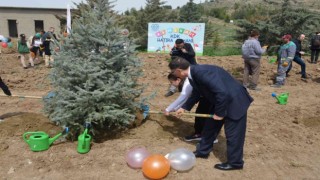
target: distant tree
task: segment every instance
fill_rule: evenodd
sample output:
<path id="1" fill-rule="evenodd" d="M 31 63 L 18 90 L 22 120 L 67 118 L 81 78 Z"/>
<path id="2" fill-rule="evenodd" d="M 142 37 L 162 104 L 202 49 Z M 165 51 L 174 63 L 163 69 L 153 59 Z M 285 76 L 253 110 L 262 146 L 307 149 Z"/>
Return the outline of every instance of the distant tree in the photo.
<path id="1" fill-rule="evenodd" d="M 248 35 L 252 29 L 258 29 L 261 35 L 260 35 L 259 39 L 263 44 L 272 45 L 276 45 L 281 44 L 281 36 L 285 34 L 290 34 L 296 37 L 301 33 L 307 34 L 307 35 L 314 31 L 315 27 L 320 24 L 320 14 L 316 12 L 312 12 L 308 10 L 299 8 L 295 8 L 291 6 L 290 0 L 284 0 L 280 9 L 276 9 L 270 13 L 270 17 L 265 20 L 259 20 L 254 22 L 247 20 L 238 20 L 236 24 L 244 29 L 238 31 L 238 37 L 241 42 L 248 37 Z"/>
<path id="2" fill-rule="evenodd" d="M 193 2 L 193 0 L 189 0 L 189 2 L 185 5 L 180 8 L 179 17 L 180 22 L 199 22 L 201 18 L 203 10 L 202 6 L 198 5 Z"/>
<path id="3" fill-rule="evenodd" d="M 147 36 L 148 29 L 148 23 L 155 22 L 172 22 L 172 20 L 177 18 L 177 13 L 170 9 L 170 6 L 166 6 L 165 4 L 166 3 L 161 0 L 146 0 L 146 4 L 145 8 L 142 8 L 138 11 L 131 11 L 122 19 L 124 19 L 121 24 L 128 28 L 131 32 L 131 36 L 137 39 L 137 44 L 139 44 L 139 49 L 145 50 L 147 47 L 148 34 Z"/>

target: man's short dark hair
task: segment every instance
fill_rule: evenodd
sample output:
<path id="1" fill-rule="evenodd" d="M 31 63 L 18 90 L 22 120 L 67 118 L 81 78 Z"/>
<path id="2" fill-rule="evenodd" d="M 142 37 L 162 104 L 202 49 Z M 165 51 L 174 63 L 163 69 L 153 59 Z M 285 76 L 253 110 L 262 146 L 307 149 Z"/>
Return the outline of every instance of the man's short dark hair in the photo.
<path id="1" fill-rule="evenodd" d="M 169 73 L 167 78 L 169 79 L 167 80 L 171 80 L 175 81 L 179 78 L 173 74 L 175 73 Z"/>
<path id="2" fill-rule="evenodd" d="M 182 39 L 176 39 L 175 44 L 179 44 L 184 43 L 184 40 Z"/>
<path id="3" fill-rule="evenodd" d="M 254 29 L 250 32 L 250 37 L 253 37 L 261 35 L 260 34 L 258 30 Z"/>
<path id="4" fill-rule="evenodd" d="M 169 66 L 170 70 L 174 70 L 179 68 L 180 69 L 185 70 L 189 68 L 190 64 L 188 61 L 183 58 L 179 57 L 178 57 L 174 59 L 169 63 Z"/>

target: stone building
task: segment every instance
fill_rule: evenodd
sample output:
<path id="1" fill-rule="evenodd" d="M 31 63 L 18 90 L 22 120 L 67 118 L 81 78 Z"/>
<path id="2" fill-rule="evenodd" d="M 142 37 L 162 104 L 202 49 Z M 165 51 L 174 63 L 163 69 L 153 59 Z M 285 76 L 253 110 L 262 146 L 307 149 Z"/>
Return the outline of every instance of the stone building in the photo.
<path id="1" fill-rule="evenodd" d="M 19 34 L 24 33 L 28 37 L 42 30 L 47 31 L 50 27 L 54 27 L 56 29 L 56 33 L 60 33 L 60 31 L 65 25 L 60 22 L 56 15 L 61 16 L 66 16 L 67 10 L 67 4 L 74 6 L 71 0 L 50 0 L 51 2 L 55 2 L 54 4 L 50 3 L 46 0 L 0 0 L 0 34 L 6 37 L 12 37 L 14 38 L 19 36 Z"/>

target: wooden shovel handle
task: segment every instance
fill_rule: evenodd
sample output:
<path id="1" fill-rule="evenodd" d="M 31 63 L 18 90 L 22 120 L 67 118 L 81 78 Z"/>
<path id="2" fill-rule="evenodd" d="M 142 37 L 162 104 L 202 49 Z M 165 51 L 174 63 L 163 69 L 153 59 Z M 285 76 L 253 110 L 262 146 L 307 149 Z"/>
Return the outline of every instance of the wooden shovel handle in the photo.
<path id="1" fill-rule="evenodd" d="M 38 96 L 31 96 L 17 95 L 13 95 L 9 96 L 2 94 L 0 94 L 0 98 L 1 96 L 4 97 L 13 97 L 26 98 L 42 99 L 42 97 Z"/>
<path id="2" fill-rule="evenodd" d="M 182 113 L 182 115 L 189 116 L 198 117 L 202 117 L 213 118 L 213 115 L 209 114 L 205 114 L 193 113 Z M 159 111 L 149 111 L 150 114 L 163 114 L 163 112 Z"/>

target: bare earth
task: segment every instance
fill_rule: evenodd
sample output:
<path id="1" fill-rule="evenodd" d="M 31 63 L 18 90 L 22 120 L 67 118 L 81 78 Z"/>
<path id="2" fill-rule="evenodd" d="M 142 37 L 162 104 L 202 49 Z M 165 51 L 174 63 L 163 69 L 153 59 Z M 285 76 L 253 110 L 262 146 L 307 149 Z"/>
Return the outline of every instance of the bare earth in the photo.
<path id="1" fill-rule="evenodd" d="M 245 165 L 244 169 L 239 171 L 225 172 L 214 169 L 212 165 L 226 160 L 226 141 L 223 131 L 218 138 L 220 142 L 215 145 L 209 159 L 197 159 L 196 164 L 192 170 L 182 173 L 171 170 L 166 179 L 192 180 L 197 179 L 314 179 L 320 179 L 320 93 L 320 64 L 315 65 L 307 63 L 308 82 L 300 81 L 299 67 L 296 63 L 290 74 L 287 85 L 280 89 L 269 88 L 276 70 L 276 65 L 268 63 L 264 56 L 260 82 L 262 91 L 249 93 L 256 99 L 249 110 L 247 132 L 244 155 Z M 32 152 L 22 138 L 23 133 L 29 131 L 45 131 L 52 136 L 60 132 L 60 128 L 50 123 L 42 111 L 42 100 L 37 99 L 10 97 L 0 97 L 0 128 L 0 179 L 140 179 L 145 179 L 140 169 L 132 169 L 127 166 L 124 156 L 131 147 L 144 146 L 153 154 L 160 154 L 165 155 L 178 148 L 186 148 L 192 151 L 195 150 L 195 143 L 186 143 L 180 138 L 193 132 L 193 118 L 167 118 L 160 115 L 152 115 L 140 127 L 129 130 L 118 136 L 100 143 L 93 143 L 91 150 L 88 154 L 78 154 L 76 150 L 77 142 L 63 141 L 55 141 L 48 151 L 38 152 Z M 49 81 L 47 75 L 50 69 L 45 68 L 43 62 L 32 69 L 24 70 L 21 66 L 16 54 L 0 54 L 0 75 L 10 88 L 13 94 L 35 96 L 45 96 L 50 89 Z M 144 63 L 144 76 L 142 80 L 149 85 L 146 94 L 156 91 L 157 95 L 151 102 L 151 110 L 160 110 L 164 108 L 177 97 L 178 93 L 168 98 L 163 97 L 169 84 L 166 78 L 168 73 L 167 60 L 168 56 L 155 54 L 139 54 Z M 240 56 L 231 56 L 227 57 L 199 57 L 198 61 L 202 64 L 215 64 L 225 68 L 238 79 L 242 80 L 243 62 Z M 279 105 L 271 95 L 272 91 L 278 93 L 286 92 L 290 93 L 287 105 Z M 305 57 L 308 61 L 311 57 Z"/>

